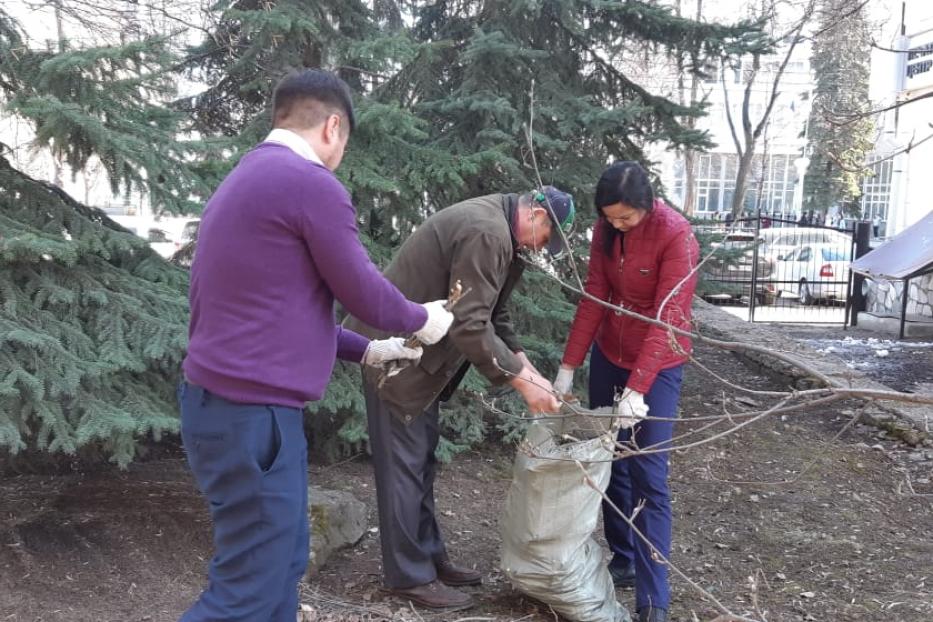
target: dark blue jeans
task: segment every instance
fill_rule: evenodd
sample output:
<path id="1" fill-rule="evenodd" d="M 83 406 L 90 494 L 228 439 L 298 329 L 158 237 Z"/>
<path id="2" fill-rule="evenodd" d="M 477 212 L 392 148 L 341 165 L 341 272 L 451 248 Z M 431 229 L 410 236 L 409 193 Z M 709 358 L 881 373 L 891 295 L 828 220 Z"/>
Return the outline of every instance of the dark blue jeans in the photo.
<path id="1" fill-rule="evenodd" d="M 179 388 L 182 437 L 189 464 L 200 489 L 207 499 L 213 524 L 214 554 L 209 566 L 209 583 L 198 599 L 181 618 L 181 622 L 295 622 L 298 606 L 297 586 L 306 569 L 309 557 L 309 527 L 307 509 L 307 446 L 302 425 L 302 413 L 299 409 L 269 405 L 253 405 L 230 402 L 196 385 L 183 383 Z"/>
<path id="2" fill-rule="evenodd" d="M 629 517 L 642 500 L 646 504 L 633 523 L 665 557 L 670 557 L 672 517 L 668 480 L 668 452 L 661 452 L 617 460 L 613 463 L 611 479 L 605 494 Z M 627 523 L 604 501 L 603 512 L 606 539 L 614 555 L 610 565 L 620 568 L 633 563 L 636 574 L 636 611 L 649 607 L 669 609 L 670 595 L 667 566 L 652 559 L 650 547 L 633 533 Z M 620 430 L 618 440 L 622 443 L 630 441 L 633 434 L 638 447 L 643 449 L 651 445 L 668 447 L 673 433 L 683 375 L 683 365 L 660 371 L 645 399 L 649 409 L 648 416 L 665 419 L 644 421 L 629 429 Z M 591 351 L 589 392 L 590 408 L 612 405 L 615 393 L 625 387 L 630 371 L 613 365 L 595 344 Z"/>

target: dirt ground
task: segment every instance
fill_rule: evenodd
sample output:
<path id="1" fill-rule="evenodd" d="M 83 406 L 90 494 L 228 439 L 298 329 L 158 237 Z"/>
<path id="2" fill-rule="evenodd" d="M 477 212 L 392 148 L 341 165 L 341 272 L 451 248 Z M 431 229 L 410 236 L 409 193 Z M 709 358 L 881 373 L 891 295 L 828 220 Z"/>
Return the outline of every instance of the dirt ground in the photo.
<path id="1" fill-rule="evenodd" d="M 855 404 L 841 406 L 763 420 L 730 437 L 673 455 L 672 482 L 675 519 L 673 563 L 732 610 L 771 621 L 864 621 L 931 622 L 933 614 L 933 448 L 907 447 L 867 426 L 856 425 L 837 440 L 831 440 L 851 418 Z M 205 504 L 195 490 L 180 452 L 132 466 L 126 473 L 107 469 L 63 476 L 35 475 L 0 478 L 0 621 L 27 622 L 175 621 L 200 590 L 211 544 Z M 472 611 L 443 615 L 416 611 L 381 594 L 378 534 L 371 530 L 357 546 L 338 553 L 304 588 L 303 600 L 318 620 L 439 620 L 555 621 L 555 614 L 512 590 L 498 570 L 498 520 L 509 483 L 513 449 L 492 444 L 458 457 L 441 471 L 437 485 L 438 509 L 450 552 L 456 559 L 485 571 L 485 585 L 470 589 L 479 603 Z M 316 484 L 352 492 L 370 507 L 370 526 L 376 523 L 371 463 L 363 456 L 331 467 L 312 466 L 311 478 Z M 689 418 L 721 411 L 721 389 L 698 369 L 688 370 L 680 434 L 700 425 Z M 701 349 L 702 360 L 731 380 L 762 388 L 780 386 L 780 380 L 757 375 L 732 355 Z M 677 622 L 713 620 L 717 612 L 684 582 L 674 577 L 672 615 Z M 727 400 L 731 413 L 756 407 Z M 620 589 L 619 600 L 631 607 L 634 593 Z"/>

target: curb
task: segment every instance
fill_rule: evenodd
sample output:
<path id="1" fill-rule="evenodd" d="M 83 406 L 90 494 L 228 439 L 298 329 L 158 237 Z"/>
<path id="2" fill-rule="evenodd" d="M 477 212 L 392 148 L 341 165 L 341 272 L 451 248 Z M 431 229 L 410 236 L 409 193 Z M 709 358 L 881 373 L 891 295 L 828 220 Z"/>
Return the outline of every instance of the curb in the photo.
<path id="1" fill-rule="evenodd" d="M 726 341 L 750 343 L 793 356 L 817 371 L 845 386 L 888 391 L 892 389 L 847 366 L 844 360 L 834 354 L 820 352 L 786 335 L 775 325 L 753 323 L 744 321 L 699 298 L 694 298 L 693 319 L 698 333 Z M 892 402 L 877 402 L 870 408 L 866 409 L 863 419 L 914 446 L 933 442 L 933 405 Z M 824 386 L 820 380 L 785 362 L 758 352 L 734 352 L 752 366 L 774 372 L 788 379 L 795 389 L 808 389 Z"/>

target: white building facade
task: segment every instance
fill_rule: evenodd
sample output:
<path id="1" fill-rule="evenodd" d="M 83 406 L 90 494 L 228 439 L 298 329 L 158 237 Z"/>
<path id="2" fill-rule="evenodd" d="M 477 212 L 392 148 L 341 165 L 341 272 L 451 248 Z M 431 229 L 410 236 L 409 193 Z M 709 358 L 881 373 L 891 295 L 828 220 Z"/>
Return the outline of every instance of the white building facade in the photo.
<path id="1" fill-rule="evenodd" d="M 889 237 L 898 233 L 919 220 L 933 209 L 933 105 L 933 3 L 929 0 L 887 0 L 883 8 L 888 16 L 882 27 L 882 38 L 872 54 L 871 77 L 871 97 L 876 109 L 892 108 L 876 116 L 878 135 L 875 152 L 868 158 L 875 175 L 866 178 L 863 183 L 863 214 L 868 220 L 879 214 L 883 222 L 882 234 Z"/>
<path id="2" fill-rule="evenodd" d="M 879 224 L 878 236 L 891 237 L 933 210 L 933 191 L 929 173 L 933 167 L 933 0 L 873 0 L 868 6 L 877 45 L 872 50 L 870 96 L 874 110 L 912 102 L 873 116 L 876 128 L 875 147 L 866 164 L 871 173 L 862 179 L 861 218 Z M 807 125 L 815 80 L 810 63 L 811 48 L 806 41 L 795 49 L 778 87 L 778 98 L 764 133 L 755 146 L 756 158 L 751 172 L 745 202 L 745 211 L 796 220 L 801 214 L 803 178 L 808 161 L 806 150 Z M 725 67 L 723 80 L 704 82 L 699 90 L 709 105 L 709 115 L 701 120 L 699 128 L 708 131 L 716 147 L 697 157 L 695 216 L 715 218 L 729 209 L 735 188 L 737 155 L 726 112 L 730 108 L 741 138 L 741 104 L 744 91 L 741 68 Z M 753 123 L 759 120 L 773 89 L 776 68 L 786 49 L 764 59 L 760 73 L 753 86 L 750 110 Z M 683 155 L 669 152 L 659 156 L 662 178 L 673 200 L 682 206 L 685 198 Z M 705 20 L 726 22 L 734 19 L 744 2 L 728 1 L 714 5 Z"/>
<path id="3" fill-rule="evenodd" d="M 875 152 L 868 158 L 876 174 L 863 181 L 863 212 L 867 219 L 879 215 L 882 221 L 882 235 L 890 237 L 913 225 L 933 210 L 933 78 L 933 2 L 929 0 L 888 0 L 879 9 L 887 14 L 878 47 L 873 50 L 871 70 L 871 96 L 877 110 L 891 108 L 876 116 L 878 137 Z M 933 273 L 910 280 L 909 286 L 897 281 L 866 281 L 868 311 L 879 316 L 899 317 L 903 310 L 910 320 L 933 321 Z M 904 302 L 905 289 L 907 297 L 906 308 Z"/>
<path id="4" fill-rule="evenodd" d="M 774 218 L 797 219 L 802 199 L 802 178 L 807 162 L 803 159 L 806 142 L 806 130 L 814 81 L 810 65 L 811 48 L 807 40 L 794 47 L 777 87 L 778 95 L 762 133 L 754 147 L 755 155 L 748 180 L 743 209 L 748 216 L 759 212 Z M 708 104 L 708 115 L 700 120 L 697 128 L 707 131 L 715 145 L 708 153 L 698 154 L 696 159 L 694 215 L 700 218 L 720 219 L 730 211 L 735 192 L 738 157 L 728 116 L 730 112 L 739 137 L 742 142 L 742 105 L 752 59 L 746 56 L 738 65 L 721 67 L 719 75 L 701 83 L 698 96 Z M 788 47 L 761 59 L 760 67 L 751 87 L 749 113 L 753 126 L 760 122 L 770 101 L 779 69 L 788 52 Z M 662 179 L 673 201 L 683 206 L 686 196 L 683 154 L 669 152 L 660 157 Z M 704 20 L 724 23 L 733 22 L 747 9 L 747 2 L 728 1 L 704 4 Z"/>

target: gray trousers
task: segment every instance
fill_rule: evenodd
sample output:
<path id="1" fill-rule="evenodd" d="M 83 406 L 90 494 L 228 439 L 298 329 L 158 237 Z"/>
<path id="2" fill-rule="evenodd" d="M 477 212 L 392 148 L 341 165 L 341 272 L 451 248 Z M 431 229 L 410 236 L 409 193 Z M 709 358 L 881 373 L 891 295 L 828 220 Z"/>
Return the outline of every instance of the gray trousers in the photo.
<path id="1" fill-rule="evenodd" d="M 364 382 L 370 445 L 374 462 L 384 579 L 387 588 L 408 588 L 432 582 L 437 578 L 435 563 L 447 559 L 447 554 L 435 516 L 434 485 L 437 463 L 434 453 L 439 439 L 439 409 L 437 401 L 406 426 L 378 397 L 374 388 Z"/>

